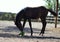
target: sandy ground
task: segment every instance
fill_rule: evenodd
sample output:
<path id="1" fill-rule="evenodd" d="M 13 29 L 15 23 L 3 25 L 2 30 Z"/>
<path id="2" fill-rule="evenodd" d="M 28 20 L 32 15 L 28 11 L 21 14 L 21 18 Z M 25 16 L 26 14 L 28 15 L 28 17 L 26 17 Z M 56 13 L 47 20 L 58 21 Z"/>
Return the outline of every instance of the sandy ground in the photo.
<path id="1" fill-rule="evenodd" d="M 28 21 L 26 24 L 24 29 L 25 35 L 26 36 L 22 37 L 18 35 L 20 31 L 19 31 L 17 27 L 15 26 L 13 21 L 0 21 L 0 42 L 60 42 L 60 24 L 57 25 L 57 28 L 54 28 L 55 24 L 51 24 L 47 23 L 46 30 L 44 36 L 39 35 L 39 34 L 41 30 L 42 24 L 38 22 L 32 22 L 33 32 L 34 30 L 33 36 L 30 36 L 30 29 L 28 23 Z"/>

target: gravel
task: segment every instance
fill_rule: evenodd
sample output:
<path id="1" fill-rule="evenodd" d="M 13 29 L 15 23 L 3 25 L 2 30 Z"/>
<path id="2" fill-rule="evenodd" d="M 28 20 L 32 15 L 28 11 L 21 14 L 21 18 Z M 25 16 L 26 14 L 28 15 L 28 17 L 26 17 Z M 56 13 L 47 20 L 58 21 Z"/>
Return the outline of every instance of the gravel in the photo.
<path id="1" fill-rule="evenodd" d="M 32 22 L 33 32 L 34 32 L 32 37 L 31 35 L 30 37 L 30 28 L 28 24 L 28 21 L 26 24 L 24 29 L 25 35 L 26 36 L 20 37 L 22 36 L 18 35 L 20 31 L 18 29 L 15 25 L 13 21 L 0 21 L 0 42 L 60 42 L 60 24 L 57 25 L 57 28 L 53 27 L 55 26 L 55 24 L 51 24 L 47 23 L 45 34 L 42 36 L 38 34 L 40 33 L 42 26 L 42 24 L 38 22 Z"/>

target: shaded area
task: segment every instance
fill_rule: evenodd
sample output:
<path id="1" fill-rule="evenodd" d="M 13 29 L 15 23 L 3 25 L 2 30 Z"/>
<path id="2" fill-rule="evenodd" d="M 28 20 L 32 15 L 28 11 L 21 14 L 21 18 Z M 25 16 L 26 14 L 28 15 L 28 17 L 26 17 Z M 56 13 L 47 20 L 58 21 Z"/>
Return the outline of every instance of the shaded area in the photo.
<path id="1" fill-rule="evenodd" d="M 34 36 L 28 36 L 28 35 L 25 35 L 24 37 L 22 37 L 17 34 L 15 34 L 13 32 L 16 32 L 19 33 L 19 31 L 17 27 L 14 26 L 9 26 L 4 28 L 0 28 L 1 31 L 5 32 L 5 33 L 0 33 L 0 37 L 3 37 L 3 38 L 24 38 L 24 39 L 32 39 L 33 38 L 33 39 L 36 39 L 37 38 L 37 39 L 60 39 L 60 37 L 57 37 L 57 36 L 35 36 L 35 35 Z M 42 28 L 38 29 L 38 28 L 33 28 L 34 31 L 34 33 L 39 33 L 41 30 L 40 30 Z M 24 28 L 24 30 L 26 33 L 30 33 L 30 28 Z M 9 32 L 12 32 L 12 34 L 10 33 Z M 46 30 L 46 31 L 49 31 L 49 30 Z M 37 32 L 36 32 L 37 31 Z M 8 33 L 7 32 L 8 32 Z"/>
<path id="2" fill-rule="evenodd" d="M 50 37 L 45 36 L 47 37 L 39 36 L 24 36 L 22 37 L 18 35 L 6 33 L 0 33 L 0 37 L 9 38 L 20 38 L 29 39 L 33 38 L 34 39 L 60 39 L 60 37 L 48 36 Z"/>
<path id="3" fill-rule="evenodd" d="M 19 31 L 17 27 L 13 26 L 8 26 L 4 28 L 0 28 L 0 30 L 4 31 L 5 32 L 12 32 L 15 31 L 13 32 L 17 31 L 15 32 Z"/>
<path id="4" fill-rule="evenodd" d="M 6 33 L 0 33 L 0 37 L 12 38 L 19 38 L 20 36 L 14 34 Z"/>
<path id="5" fill-rule="evenodd" d="M 0 29 L 1 30 L 4 32 L 20 32 L 18 28 L 14 26 L 7 26 L 9 27 L 1 28 Z M 33 33 L 40 33 L 41 29 L 40 27 L 40 29 L 36 28 L 31 28 L 33 29 Z M 25 27 L 27 28 L 24 28 L 24 32 L 29 33 L 31 32 L 29 27 Z M 52 31 L 50 30 L 45 30 L 48 31 Z"/>
<path id="6" fill-rule="evenodd" d="M 49 37 L 45 36 L 47 37 L 39 36 L 25 36 L 22 38 L 32 38 L 43 39 L 60 39 L 60 37 L 48 36 Z"/>

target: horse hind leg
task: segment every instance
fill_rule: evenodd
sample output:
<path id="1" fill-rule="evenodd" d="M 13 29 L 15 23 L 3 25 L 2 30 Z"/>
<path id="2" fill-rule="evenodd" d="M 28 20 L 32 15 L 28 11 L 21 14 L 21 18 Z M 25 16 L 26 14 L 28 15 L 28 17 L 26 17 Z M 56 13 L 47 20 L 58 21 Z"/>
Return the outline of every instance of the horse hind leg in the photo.
<path id="1" fill-rule="evenodd" d="M 42 37 L 45 31 L 46 23 L 46 19 L 41 19 L 42 23 L 43 27 L 42 25 L 42 29 L 40 33 L 41 35 L 42 33 Z"/>
<path id="2" fill-rule="evenodd" d="M 31 35 L 32 37 L 33 33 L 31 22 L 31 19 L 28 19 L 29 24 L 31 31 Z"/>

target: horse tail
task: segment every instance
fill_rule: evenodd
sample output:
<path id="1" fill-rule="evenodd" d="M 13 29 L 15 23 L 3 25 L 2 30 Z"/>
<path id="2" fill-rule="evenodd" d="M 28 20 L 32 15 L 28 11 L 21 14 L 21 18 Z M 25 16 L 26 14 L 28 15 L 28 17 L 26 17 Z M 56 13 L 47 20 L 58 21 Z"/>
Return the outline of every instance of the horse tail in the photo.
<path id="1" fill-rule="evenodd" d="M 48 9 L 46 9 L 50 12 L 56 17 L 58 15 L 53 11 Z"/>
<path id="2" fill-rule="evenodd" d="M 22 30 L 23 32 L 23 27 L 21 23 L 22 15 L 23 17 L 24 10 L 21 10 L 16 16 L 15 20 L 15 24 L 21 32 Z"/>

